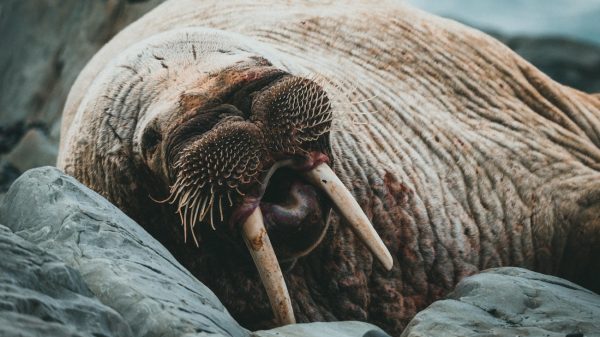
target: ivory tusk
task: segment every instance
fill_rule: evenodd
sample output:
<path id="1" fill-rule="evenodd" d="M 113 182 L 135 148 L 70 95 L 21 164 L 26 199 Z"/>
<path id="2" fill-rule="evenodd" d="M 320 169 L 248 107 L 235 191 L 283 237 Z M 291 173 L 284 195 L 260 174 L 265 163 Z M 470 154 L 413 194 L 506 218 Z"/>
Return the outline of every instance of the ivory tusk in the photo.
<path id="1" fill-rule="evenodd" d="M 282 325 L 292 324 L 295 323 L 295 319 L 288 291 L 276 256 L 264 225 L 262 213 L 258 206 L 243 224 L 243 237 L 259 273 L 262 282 L 265 288 L 276 320 Z"/>
<path id="2" fill-rule="evenodd" d="M 340 212 L 351 226 L 353 230 L 361 239 L 387 270 L 391 270 L 393 264 L 393 260 L 389 251 L 373 227 L 368 218 L 350 192 L 343 184 L 334 172 L 326 163 L 322 163 L 304 174 L 313 185 L 317 186 L 327 193 Z"/>

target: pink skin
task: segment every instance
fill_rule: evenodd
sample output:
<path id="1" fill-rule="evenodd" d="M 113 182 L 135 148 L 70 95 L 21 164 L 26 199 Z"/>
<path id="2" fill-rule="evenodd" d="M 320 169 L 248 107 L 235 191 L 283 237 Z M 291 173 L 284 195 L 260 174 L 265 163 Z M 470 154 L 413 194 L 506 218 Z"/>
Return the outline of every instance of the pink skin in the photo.
<path id="1" fill-rule="evenodd" d="M 274 172 L 268 171 L 265 175 L 259 189 L 256 193 L 247 193 L 242 202 L 232 213 L 229 224 L 232 228 L 242 224 L 259 205 L 265 218 L 272 220 L 271 226 L 280 223 L 283 225 L 300 224 L 302 220 L 308 216 L 311 210 L 320 209 L 319 201 L 317 197 L 315 188 L 299 179 L 291 182 L 290 189 L 288 194 L 293 200 L 293 207 L 288 207 L 269 202 L 263 202 L 262 199 L 266 191 L 270 180 Z M 299 177 L 303 171 L 308 171 L 321 164 L 330 162 L 329 157 L 321 152 L 311 152 L 300 159 L 286 160 L 284 164 L 277 169 L 285 167 L 298 172 Z"/>

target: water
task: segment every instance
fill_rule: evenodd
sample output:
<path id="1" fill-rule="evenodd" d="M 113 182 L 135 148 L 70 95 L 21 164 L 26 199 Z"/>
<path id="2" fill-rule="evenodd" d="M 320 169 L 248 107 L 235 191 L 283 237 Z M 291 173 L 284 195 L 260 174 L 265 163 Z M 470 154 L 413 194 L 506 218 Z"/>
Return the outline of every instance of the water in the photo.
<path id="1" fill-rule="evenodd" d="M 551 36 L 559 36 L 573 38 L 594 43 L 600 45 L 600 0 L 442 0 L 406 0 L 410 3 L 420 8 L 433 13 L 458 20 L 481 29 L 490 30 L 510 35 Z"/>

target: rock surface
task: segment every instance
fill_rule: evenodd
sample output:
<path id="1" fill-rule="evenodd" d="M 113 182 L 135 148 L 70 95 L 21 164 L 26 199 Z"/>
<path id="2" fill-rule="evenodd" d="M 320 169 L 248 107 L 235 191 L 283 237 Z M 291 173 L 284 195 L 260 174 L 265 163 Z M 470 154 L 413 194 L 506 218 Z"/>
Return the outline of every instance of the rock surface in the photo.
<path id="1" fill-rule="evenodd" d="M 85 282 L 96 296 L 114 309 L 128 322 L 134 335 L 145 336 L 182 335 L 186 333 L 200 332 L 230 336 L 244 336 L 248 333 L 234 321 L 211 291 L 192 276 L 173 258 L 169 252 L 133 221 L 99 195 L 54 168 L 42 168 L 29 171 L 14 183 L 0 206 L 0 221 L 21 237 L 45 251 L 55 255 L 81 273 Z"/>
<path id="2" fill-rule="evenodd" d="M 372 325 L 361 322 L 332 322 L 330 323 L 316 322 L 315 323 L 290 325 L 265 331 L 258 331 L 251 334 L 251 337 L 337 337 L 356 336 L 365 337 L 390 337 L 380 329 Z"/>
<path id="3" fill-rule="evenodd" d="M 0 193 L 5 192 L 17 175 L 29 168 L 55 163 L 58 144 L 62 109 L 71 86 L 80 71 L 97 50 L 125 26 L 164 0 L 131 1 L 127 0 L 89 1 L 73 0 L 37 0 L 33 1 L 3 0 L 0 4 L 0 95 Z M 28 152 L 9 153 L 17 146 L 26 147 Z M 38 134 L 30 135 L 30 130 Z"/>
<path id="4" fill-rule="evenodd" d="M 89 1 L 71 0 L 38 0 L 34 1 L 4 0 L 0 5 L 0 29 L 3 33 L 0 37 L 0 70 L 2 68 L 0 86 L 0 116 L 3 126 L 13 126 L 19 123 L 43 125 L 49 126 L 59 118 L 67 95 L 71 85 L 82 68 L 98 49 L 124 27 L 163 1 L 159 0 L 134 1 L 124 0 Z"/>
<path id="5" fill-rule="evenodd" d="M 100 331 L 97 336 L 249 336 L 249 332 L 237 324 L 210 290 L 196 279 L 175 260 L 169 252 L 132 220 L 102 197 L 55 168 L 46 167 L 26 171 L 13 185 L 0 204 L 0 223 L 9 227 L 0 227 L 0 275 L 0 335 L 46 336 L 63 335 L 86 336 L 88 331 Z M 291 325 L 270 331 L 257 332 L 254 336 L 269 337 L 274 336 L 385 337 L 382 331 L 370 324 L 357 322 L 334 322 Z M 90 321 L 92 325 L 84 329 L 79 326 Z M 23 305 L 10 304 L 23 298 Z"/>
<path id="6" fill-rule="evenodd" d="M 600 296 L 573 283 L 556 277 L 541 274 L 519 268 L 498 268 L 488 270 L 474 276 L 469 277 L 460 282 L 452 293 L 448 295 L 447 299 L 438 301 L 419 313 L 409 324 L 401 336 L 403 337 L 448 336 L 542 336 L 552 337 L 579 336 L 600 336 Z"/>
<path id="7" fill-rule="evenodd" d="M 389 335 L 382 331 L 382 330 L 371 325 L 360 322 L 340 322 L 326 323 L 316 322 L 316 323 L 288 325 L 283 327 L 269 330 L 255 332 L 249 337 L 313 337 L 335 337 L 350 336 L 373 337 L 389 337 Z"/>
<path id="8" fill-rule="evenodd" d="M 62 335 L 83 336 L 132 336 L 129 326 L 118 313 L 95 298 L 77 271 L 69 267 L 53 255 L 13 234 L 8 228 L 0 225 L 0 251 L 2 255 L 0 262 L 0 336 L 58 336 Z"/>

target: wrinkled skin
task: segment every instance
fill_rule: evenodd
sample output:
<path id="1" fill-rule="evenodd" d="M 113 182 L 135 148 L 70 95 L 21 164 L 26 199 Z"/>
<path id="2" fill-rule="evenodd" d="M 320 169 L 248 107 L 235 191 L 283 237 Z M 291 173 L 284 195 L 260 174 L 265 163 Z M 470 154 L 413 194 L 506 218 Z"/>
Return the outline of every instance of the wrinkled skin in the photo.
<path id="1" fill-rule="evenodd" d="M 237 319 L 251 329 L 273 325 L 271 310 L 254 267 L 235 229 L 198 224 L 199 248 L 188 238 L 186 244 L 175 206 L 151 200 L 168 198 L 174 173 L 164 149 L 174 127 L 184 122 L 186 112 L 222 98 L 222 91 L 237 81 L 231 78 L 213 79 L 232 67 L 255 69 L 264 66 L 311 79 L 323 87 L 332 103 L 333 124 L 325 146 L 335 171 L 366 212 L 394 258 L 394 269 L 386 272 L 335 212 L 331 213 L 323 241 L 307 255 L 297 253 L 319 240 L 320 226 L 299 249 L 285 253 L 281 262 L 297 321 L 358 320 L 373 322 L 396 336 L 419 310 L 448 293 L 460 279 L 486 268 L 512 265 L 561 276 L 597 291 L 600 287 L 600 99 L 557 84 L 501 44 L 480 32 L 397 4 L 367 5 L 271 4 L 251 5 L 187 0 L 167 2 L 119 34 L 93 58 L 74 85 L 65 108 L 58 166 L 110 199 L 168 247 L 182 263 L 213 290 Z M 290 244 L 284 235 L 274 243 L 280 253 Z M 326 214 L 329 205 L 319 200 L 319 214 Z"/>

